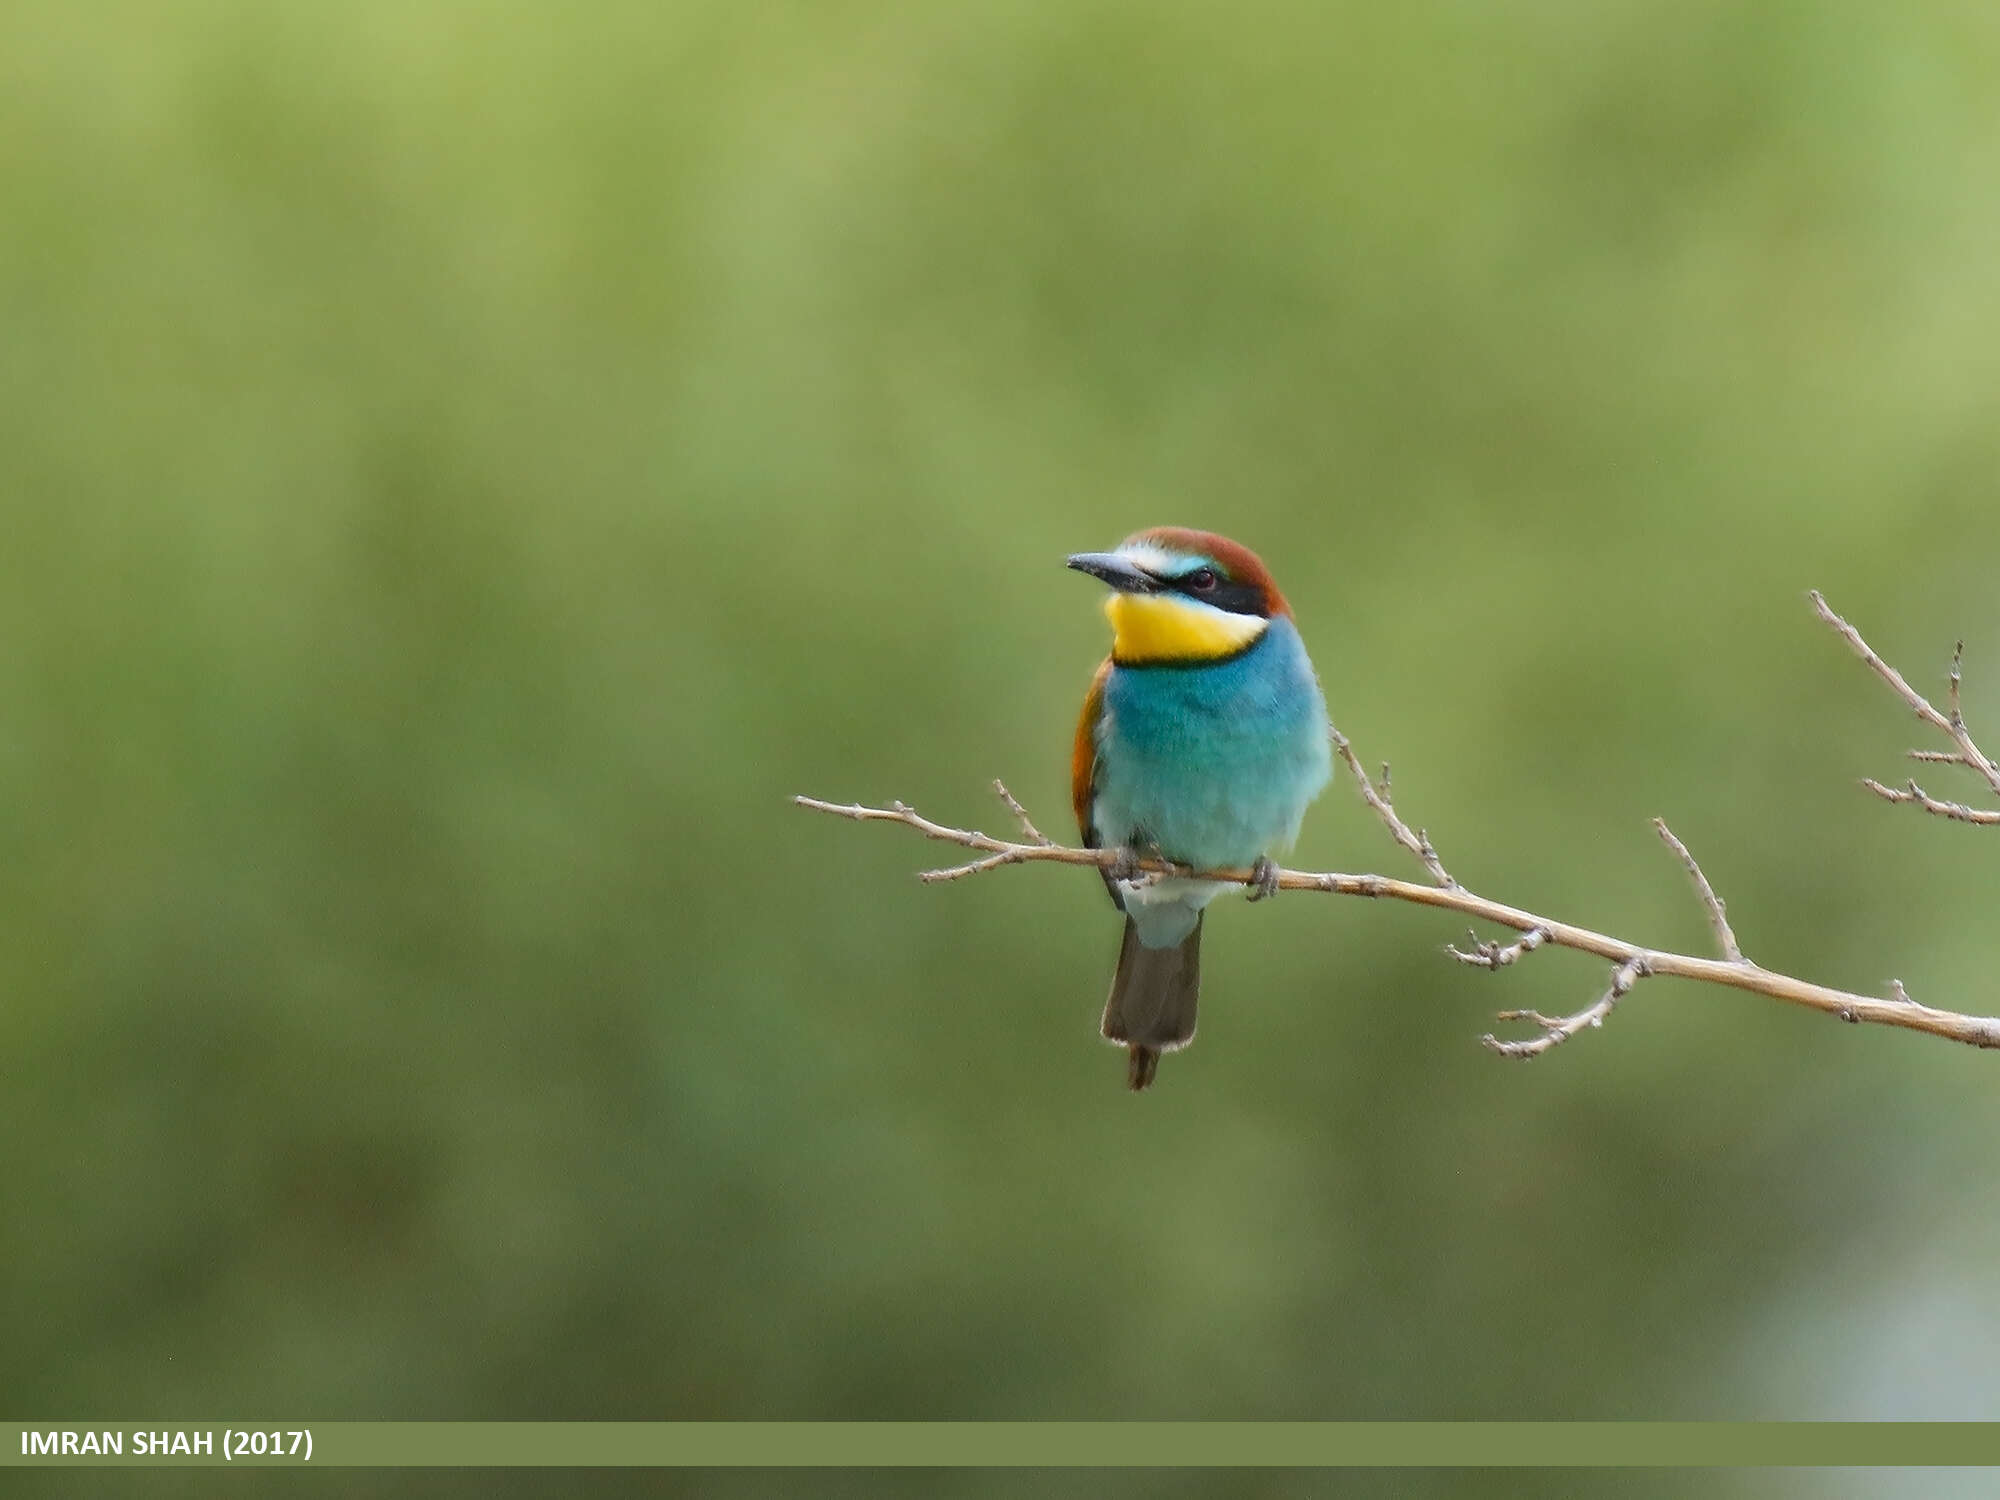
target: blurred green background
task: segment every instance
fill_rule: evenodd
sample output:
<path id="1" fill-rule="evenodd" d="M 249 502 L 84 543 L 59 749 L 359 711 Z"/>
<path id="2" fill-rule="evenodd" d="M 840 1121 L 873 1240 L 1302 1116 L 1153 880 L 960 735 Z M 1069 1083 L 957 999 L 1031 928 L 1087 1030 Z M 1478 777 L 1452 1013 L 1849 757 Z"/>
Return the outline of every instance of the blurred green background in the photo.
<path id="1" fill-rule="evenodd" d="M 997 830 L 994 775 L 1060 830 L 1074 709 L 1106 639 L 1095 587 L 1060 560 L 1155 522 L 1209 526 L 1258 546 L 1291 596 L 1338 722 L 1475 889 L 1644 941 L 1704 951 L 1702 915 L 1646 823 L 1663 814 L 1705 861 L 1753 958 L 1825 982 L 1994 1012 L 2000 838 L 1870 801 L 1919 731 L 1806 609 L 1816 584 L 1927 690 L 1965 637 L 1968 714 L 2000 742 L 2000 637 L 1992 575 L 2000 417 L 2000 16 L 1965 5 L 1067 3 L 343 7 L 219 2 L 0 11 L 0 829 L 4 835 L 0 1408 L 25 1415 L 374 1418 L 1978 1417 L 2000 1409 L 2000 1058 L 1703 988 L 1645 985 L 1604 1028 L 1526 1067 L 1477 1046 L 1499 1007 L 1582 1005 L 1604 966 L 1561 953 L 1488 977 L 1439 956 L 1455 924 L 1414 909 L 1305 896 L 1214 913 L 1201 1040 L 1138 1099 L 1094 1031 L 1118 928 L 1088 872 L 1034 868 L 933 890 L 910 878 L 938 848 L 793 810 L 791 794 L 888 800 Z M 1298 864 L 1408 873 L 1344 777 L 1308 820 Z"/>

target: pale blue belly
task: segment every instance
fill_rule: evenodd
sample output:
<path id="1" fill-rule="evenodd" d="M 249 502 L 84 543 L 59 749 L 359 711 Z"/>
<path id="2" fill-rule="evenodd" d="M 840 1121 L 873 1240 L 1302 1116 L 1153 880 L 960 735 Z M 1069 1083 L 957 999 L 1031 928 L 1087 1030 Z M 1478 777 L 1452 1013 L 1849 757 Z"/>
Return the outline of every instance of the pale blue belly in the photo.
<path id="1" fill-rule="evenodd" d="M 1290 846 L 1307 807 L 1329 780 L 1331 766 L 1324 701 L 1302 644 L 1290 621 L 1279 617 L 1252 649 L 1228 663 L 1191 667 L 1114 668 L 1105 686 L 1093 820 L 1103 845 L 1114 846 L 1143 835 L 1170 859 L 1203 867 L 1240 867 Z"/>

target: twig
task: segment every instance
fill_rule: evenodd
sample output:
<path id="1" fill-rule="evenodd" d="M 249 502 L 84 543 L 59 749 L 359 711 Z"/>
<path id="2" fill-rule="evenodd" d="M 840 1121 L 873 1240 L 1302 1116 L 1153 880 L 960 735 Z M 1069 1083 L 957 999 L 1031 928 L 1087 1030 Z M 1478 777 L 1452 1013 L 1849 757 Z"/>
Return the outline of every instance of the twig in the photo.
<path id="1" fill-rule="evenodd" d="M 1329 723 L 1328 732 L 1337 752 L 1353 774 L 1362 797 L 1377 814 L 1396 842 L 1418 859 L 1438 886 L 1450 888 L 1457 884 L 1443 866 L 1425 831 L 1412 832 L 1396 813 L 1393 806 L 1389 765 L 1385 761 L 1379 786 L 1372 781 L 1344 735 Z"/>
<path id="2" fill-rule="evenodd" d="M 892 821 L 915 829 L 931 839 L 991 853 L 991 857 L 960 865 L 919 872 L 919 879 L 927 883 L 940 883 L 981 873 L 1009 864 L 1038 861 L 1107 866 L 1115 857 L 1115 852 L 1064 848 L 1043 838 L 1039 843 L 1019 844 L 994 838 L 979 831 L 950 828 L 927 820 L 902 801 L 893 801 L 887 809 L 853 804 L 836 804 L 798 795 L 793 803 L 812 810 L 861 821 Z M 1141 862 L 1137 868 L 1165 873 L 1175 873 L 1175 867 L 1157 862 Z"/>
<path id="3" fill-rule="evenodd" d="M 1420 884 L 1379 875 L 1279 871 L 1278 888 L 1399 901 L 1449 911 L 1522 934 L 1511 957 L 1459 957 L 1497 969 L 1544 944 L 1591 954 L 1617 966 L 1610 991 L 1577 1015 L 1553 1020 L 1531 1011 L 1508 1014 L 1544 1026 L 1545 1037 L 1522 1043 L 1488 1043 L 1504 1056 L 1533 1057 L 1604 1018 L 1639 977 L 1669 977 L 1714 984 L 1809 1008 L 1844 1020 L 1894 1026 L 1984 1048 L 2000 1048 L 2000 1019 L 1937 1009 L 1911 1001 L 1898 983 L 1890 1000 L 1848 992 L 1767 970 L 1741 956 L 1711 959 L 1654 950 L 1580 926 L 1558 921 L 1478 895 L 1446 877 L 1426 839 L 1411 833 L 1359 767 L 1346 741 L 1336 733 L 1335 744 L 1357 775 L 1357 785 L 1400 845 L 1420 859 L 1437 884 Z M 958 879 L 1011 864 L 1050 863 L 1109 868 L 1120 853 L 1041 843 L 1017 843 L 935 823 L 899 801 L 882 808 L 797 797 L 794 803 L 811 810 L 857 820 L 901 823 L 929 838 L 980 852 L 984 857 L 968 864 L 925 872 L 920 878 L 932 882 Z M 1193 871 L 1155 859 L 1138 859 L 1131 867 L 1134 873 L 1191 876 L 1204 880 L 1249 885 L 1258 878 L 1251 869 Z M 1722 903 L 1717 899 L 1710 913 L 1713 921 Z"/>
<path id="4" fill-rule="evenodd" d="M 1957 748 L 1951 752 L 1917 750 L 1910 752 L 1912 758 L 1929 763 L 1961 765 L 1979 774 L 1995 794 L 2000 796 L 2000 764 L 1982 752 L 1965 726 L 1961 701 L 1963 642 L 1957 644 L 1948 678 L 1948 714 L 1939 711 L 1869 645 L 1860 632 L 1832 609 L 1817 589 L 1808 594 L 1817 616 L 1846 641 L 1849 646 L 1923 722 L 1951 739 Z M 1891 787 L 1871 778 L 1862 783 L 1874 794 L 1889 802 L 1914 804 L 1935 815 L 1963 822 L 1982 825 L 2000 824 L 2000 812 L 1985 811 L 1932 797 L 1912 779 L 1902 788 Z"/>
<path id="5" fill-rule="evenodd" d="M 1504 945 L 1478 939 L 1476 932 L 1468 931 L 1468 938 L 1472 944 L 1471 950 L 1462 950 L 1451 944 L 1445 944 L 1445 952 L 1456 960 L 1469 966 L 1482 967 L 1495 971 L 1513 964 L 1526 954 L 1532 952 L 1549 939 L 1548 931 L 1536 926 L 1523 934 L 1518 940 Z"/>
<path id="6" fill-rule="evenodd" d="M 1534 1010 L 1503 1011 L 1497 1018 L 1502 1021 L 1530 1021 L 1544 1028 L 1542 1035 L 1533 1039 L 1504 1041 L 1489 1033 L 1480 1040 L 1488 1049 L 1502 1056 L 1523 1060 L 1538 1056 L 1572 1037 L 1585 1028 L 1601 1026 L 1605 1018 L 1637 981 L 1653 972 L 1648 956 L 1638 955 L 1615 968 L 1608 989 L 1592 1004 L 1569 1016 L 1554 1019 Z"/>
<path id="7" fill-rule="evenodd" d="M 1929 794 L 1913 779 L 1907 780 L 1903 788 L 1890 787 L 1872 778 L 1863 778 L 1861 785 L 1887 802 L 1917 804 L 1926 812 L 1952 820 L 1977 825 L 2000 824 L 2000 811 L 1973 808 L 1965 804 L 1938 799 Z"/>
<path id="8" fill-rule="evenodd" d="M 1052 842 L 1034 823 L 1030 816 L 1001 780 L 996 778 L 993 783 L 993 789 L 1001 801 L 1016 818 L 1025 834 L 1035 843 L 1042 846 L 1051 846 Z"/>
<path id="9" fill-rule="evenodd" d="M 1656 832 L 1683 864 L 1707 913 L 1725 958 L 1738 963 L 1747 962 L 1727 919 L 1725 907 L 1685 844 L 1674 835 L 1662 819 L 1656 817 L 1653 821 Z"/>

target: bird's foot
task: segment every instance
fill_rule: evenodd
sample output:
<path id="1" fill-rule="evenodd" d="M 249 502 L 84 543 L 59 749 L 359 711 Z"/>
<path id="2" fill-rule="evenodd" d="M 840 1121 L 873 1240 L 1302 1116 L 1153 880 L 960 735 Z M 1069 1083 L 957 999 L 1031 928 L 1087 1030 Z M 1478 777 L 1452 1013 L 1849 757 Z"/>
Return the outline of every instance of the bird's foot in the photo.
<path id="1" fill-rule="evenodd" d="M 1260 856 L 1252 866 L 1252 878 L 1247 899 L 1253 902 L 1271 898 L 1277 894 L 1279 889 L 1280 867 L 1267 856 Z"/>
<path id="2" fill-rule="evenodd" d="M 1105 879 L 1115 885 L 1130 882 L 1137 876 L 1141 852 L 1130 845 L 1120 845 L 1112 863 L 1104 868 Z"/>

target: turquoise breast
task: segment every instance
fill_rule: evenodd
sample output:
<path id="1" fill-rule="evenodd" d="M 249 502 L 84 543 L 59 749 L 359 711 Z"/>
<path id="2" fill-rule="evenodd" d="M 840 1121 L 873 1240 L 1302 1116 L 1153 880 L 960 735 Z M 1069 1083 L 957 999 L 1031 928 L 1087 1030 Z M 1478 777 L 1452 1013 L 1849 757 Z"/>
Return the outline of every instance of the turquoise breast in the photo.
<path id="1" fill-rule="evenodd" d="M 1318 681 L 1293 623 L 1281 615 L 1252 647 L 1237 657 L 1213 664 L 1114 667 L 1105 682 L 1092 820 L 1104 847 L 1146 839 L 1172 860 L 1204 867 L 1244 866 L 1292 844 L 1306 808 L 1332 774 L 1326 712 Z"/>

